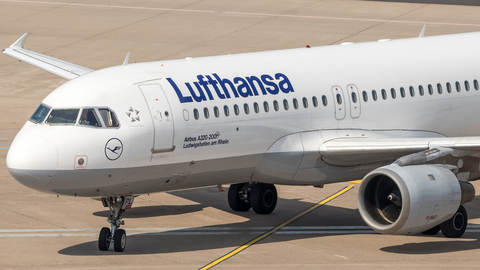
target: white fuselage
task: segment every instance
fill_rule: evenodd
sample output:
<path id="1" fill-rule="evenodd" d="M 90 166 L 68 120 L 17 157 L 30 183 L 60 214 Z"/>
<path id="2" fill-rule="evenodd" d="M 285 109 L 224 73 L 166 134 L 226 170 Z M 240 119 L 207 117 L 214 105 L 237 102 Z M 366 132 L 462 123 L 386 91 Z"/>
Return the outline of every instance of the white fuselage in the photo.
<path id="1" fill-rule="evenodd" d="M 471 136 L 480 134 L 480 126 L 475 122 L 480 111 L 478 83 L 480 66 L 480 33 L 330 46 L 135 64 L 112 67 L 87 74 L 66 83 L 51 93 L 42 103 L 53 109 L 107 108 L 114 112 L 119 123 L 119 127 L 97 127 L 74 124 L 52 124 L 27 122 L 13 142 L 7 158 L 7 165 L 12 175 L 25 185 L 50 193 L 93 197 L 147 193 L 202 186 L 253 181 L 295 185 L 317 185 L 360 178 L 377 166 L 335 167 L 322 161 L 318 148 L 329 139 L 360 134 L 373 137 L 384 137 L 394 133 L 405 137 L 426 136 Z M 285 173 L 279 176 L 274 172 L 285 168 Z M 377 98 L 375 102 L 372 90 L 376 92 Z M 413 98 L 409 87 L 414 89 Z M 450 93 L 446 83 L 451 85 Z M 111 152 L 118 145 L 119 150 Z"/>

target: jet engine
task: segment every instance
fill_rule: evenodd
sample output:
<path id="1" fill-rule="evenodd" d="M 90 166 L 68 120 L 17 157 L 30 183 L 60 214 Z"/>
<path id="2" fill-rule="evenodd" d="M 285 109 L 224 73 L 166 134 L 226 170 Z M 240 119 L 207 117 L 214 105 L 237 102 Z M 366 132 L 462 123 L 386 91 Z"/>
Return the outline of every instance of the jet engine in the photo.
<path id="1" fill-rule="evenodd" d="M 380 233 L 406 235 L 420 233 L 436 226 L 451 218 L 457 211 L 461 205 L 474 199 L 475 189 L 470 183 L 459 181 L 452 171 L 446 165 L 424 165 L 400 166 L 395 163 L 375 170 L 365 176 L 359 188 L 358 201 L 359 210 L 363 219 L 371 228 Z"/>

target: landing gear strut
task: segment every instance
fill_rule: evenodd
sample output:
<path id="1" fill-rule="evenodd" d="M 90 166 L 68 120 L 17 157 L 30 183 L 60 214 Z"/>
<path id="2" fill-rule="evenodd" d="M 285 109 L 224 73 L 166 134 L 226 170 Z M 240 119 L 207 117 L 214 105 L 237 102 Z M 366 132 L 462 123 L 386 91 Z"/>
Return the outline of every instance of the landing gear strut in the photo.
<path id="1" fill-rule="evenodd" d="M 277 192 L 275 186 L 272 184 L 250 182 L 248 183 L 232 184 L 229 189 L 228 195 L 228 199 L 229 205 L 233 211 L 247 211 L 251 208 L 258 214 L 270 214 L 275 209 L 277 201 Z"/>
<path id="2" fill-rule="evenodd" d="M 110 207 L 110 212 L 109 216 L 107 220 L 111 225 L 111 229 L 106 227 L 102 228 L 99 235 L 98 246 L 100 250 L 104 251 L 108 250 L 111 243 L 115 244 L 114 245 L 114 250 L 117 252 L 123 252 L 126 246 L 126 234 L 124 230 L 118 228 L 124 223 L 122 215 L 125 209 L 130 209 L 131 205 L 133 204 L 134 198 L 130 196 L 127 197 L 122 196 L 118 197 L 102 197 L 102 202 L 105 207 Z"/>

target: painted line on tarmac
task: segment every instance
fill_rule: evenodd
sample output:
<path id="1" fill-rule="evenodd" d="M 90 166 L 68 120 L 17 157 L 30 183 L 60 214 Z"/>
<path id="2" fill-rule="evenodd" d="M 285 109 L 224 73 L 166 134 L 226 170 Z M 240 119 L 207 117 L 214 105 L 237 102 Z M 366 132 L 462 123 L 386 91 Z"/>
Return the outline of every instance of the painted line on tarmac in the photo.
<path id="1" fill-rule="evenodd" d="M 274 227 L 202 227 L 198 228 L 186 227 L 178 227 L 176 228 L 127 228 L 129 235 L 148 236 L 156 235 L 160 236 L 165 235 L 218 235 L 261 234 L 267 231 L 274 229 Z M 286 226 L 277 231 L 276 234 L 289 235 L 307 234 L 326 235 L 365 234 L 377 233 L 367 226 Z M 73 236 L 98 236 L 99 228 L 82 228 L 80 229 L 0 229 L 0 237 L 50 237 Z M 480 224 L 469 224 L 467 228 L 466 232 L 480 232 Z"/>
<path id="2" fill-rule="evenodd" d="M 159 236 L 166 235 L 217 235 L 228 235 L 251 234 L 259 235 L 274 228 L 274 227 L 202 227 L 200 228 L 128 228 L 127 230 L 129 235 L 140 235 L 150 236 L 155 235 Z M 96 228 L 87 228 L 83 229 L 0 229 L 0 237 L 49 237 L 72 236 L 97 236 L 100 229 Z M 276 233 L 287 235 L 310 234 L 345 234 L 376 233 L 367 226 L 292 226 L 283 228 Z"/>
<path id="3" fill-rule="evenodd" d="M 273 227 L 216 227 L 210 228 L 126 228 L 128 235 L 133 236 L 199 236 L 222 235 L 258 235 L 263 233 L 267 230 L 273 229 Z M 99 228 L 89 228 L 87 229 L 29 229 L 25 230 L 7 229 L 0 230 L 0 238 L 17 238 L 40 237 L 77 237 L 81 236 L 90 237 L 98 237 Z M 275 233 L 282 235 L 339 235 L 362 234 L 379 234 L 366 226 L 309 226 L 307 227 L 285 227 Z M 466 233 L 480 233 L 480 225 L 473 224 L 469 224 Z"/>
<path id="4" fill-rule="evenodd" d="M 257 237 L 243 245 L 226 254 L 223 256 L 200 268 L 200 270 L 204 270 L 209 269 L 217 265 L 239 253 L 271 235 L 276 233 L 293 222 L 323 205 L 344 194 L 353 188 L 356 184 L 351 184 L 334 194 L 316 204 L 279 225 Z"/>
<path id="5" fill-rule="evenodd" d="M 480 24 L 451 23 L 447 22 L 438 22 L 416 21 L 408 21 L 381 19 L 357 18 L 336 17 L 322 16 L 296 15 L 265 13 L 250 13 L 246 12 L 224 11 L 202 10 L 179 9 L 171 8 L 159 8 L 147 7 L 129 6 L 107 5 L 80 3 L 55 2 L 41 1 L 17 0 L 0 0 L 0 2 L 28 3 L 33 4 L 44 4 L 55 5 L 74 6 L 91 7 L 125 9 L 147 10 L 168 11 L 200 13 L 211 13 L 226 14 L 271 17 L 299 18 L 314 19 L 336 20 L 351 21 L 381 22 L 400 23 L 421 24 L 440 25 L 463 26 L 469 26 L 480 27 Z"/>

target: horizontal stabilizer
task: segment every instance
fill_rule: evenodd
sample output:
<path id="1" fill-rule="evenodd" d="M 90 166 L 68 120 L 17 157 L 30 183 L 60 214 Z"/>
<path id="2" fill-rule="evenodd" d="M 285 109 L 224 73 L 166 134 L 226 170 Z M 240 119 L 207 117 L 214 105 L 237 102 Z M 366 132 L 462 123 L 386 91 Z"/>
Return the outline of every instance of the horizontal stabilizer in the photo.
<path id="1" fill-rule="evenodd" d="M 25 49 L 24 50 L 23 45 L 29 33 L 26 33 L 8 48 L 4 49 L 3 52 L 5 54 L 32 65 L 64 78 L 70 80 L 78 77 L 93 71 L 93 70 L 77 65 L 58 59 Z"/>

